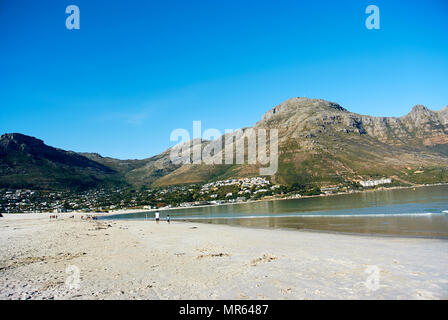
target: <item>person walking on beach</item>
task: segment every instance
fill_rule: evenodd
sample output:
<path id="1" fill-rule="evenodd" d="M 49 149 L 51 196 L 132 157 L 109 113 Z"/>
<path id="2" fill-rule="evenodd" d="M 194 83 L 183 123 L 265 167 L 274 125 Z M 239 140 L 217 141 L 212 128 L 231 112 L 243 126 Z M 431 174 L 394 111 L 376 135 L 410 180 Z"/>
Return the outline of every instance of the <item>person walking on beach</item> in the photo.
<path id="1" fill-rule="evenodd" d="M 160 216 L 159 211 L 156 211 L 155 215 L 155 219 L 157 224 L 159 223 L 159 214 Z"/>
<path id="2" fill-rule="evenodd" d="M 168 214 L 166 219 L 168 223 L 169 225 L 170 223 L 170 217 Z"/>

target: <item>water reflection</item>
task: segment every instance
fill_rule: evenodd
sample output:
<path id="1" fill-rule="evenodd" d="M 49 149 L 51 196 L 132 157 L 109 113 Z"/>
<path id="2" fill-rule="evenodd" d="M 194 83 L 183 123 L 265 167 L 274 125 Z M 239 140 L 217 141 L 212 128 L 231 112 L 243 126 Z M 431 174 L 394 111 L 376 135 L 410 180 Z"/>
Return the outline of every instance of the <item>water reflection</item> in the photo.
<path id="1" fill-rule="evenodd" d="M 162 218 L 168 213 L 173 220 L 181 220 L 266 228 L 288 228 L 308 230 L 320 230 L 338 232 L 349 232 L 371 234 L 386 234 L 415 236 L 448 237 L 448 212 L 444 213 L 448 208 L 448 186 L 434 186 L 412 189 L 403 189 L 389 190 L 323 197 L 289 200 L 266 201 L 242 204 L 214 206 L 165 211 L 161 213 Z M 117 219 L 141 219 L 145 217 L 145 213 L 113 216 Z"/>

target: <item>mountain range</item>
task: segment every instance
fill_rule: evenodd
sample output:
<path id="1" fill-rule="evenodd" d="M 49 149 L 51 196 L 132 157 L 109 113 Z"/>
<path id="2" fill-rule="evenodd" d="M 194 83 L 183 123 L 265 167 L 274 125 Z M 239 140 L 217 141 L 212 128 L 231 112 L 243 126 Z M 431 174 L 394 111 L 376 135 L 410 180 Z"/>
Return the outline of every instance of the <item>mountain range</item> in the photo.
<path id="1" fill-rule="evenodd" d="M 409 113 L 401 117 L 376 117 L 352 113 L 336 103 L 318 99 L 292 98 L 268 110 L 252 128 L 257 129 L 278 129 L 279 168 L 276 174 L 270 177 L 273 183 L 284 184 L 315 184 L 321 186 L 335 185 L 378 177 L 389 177 L 406 184 L 448 182 L 448 106 L 439 111 L 433 111 L 421 105 L 415 105 Z M 201 183 L 229 178 L 259 176 L 260 164 L 243 164 L 239 165 L 173 164 L 170 159 L 171 149 L 150 158 L 139 160 L 120 160 L 93 153 L 80 153 L 58 149 L 47 145 L 41 140 L 18 133 L 8 133 L 0 136 L 0 188 L 63 189 L 81 189 L 111 186 L 155 187 L 180 184 Z M 203 140 L 201 145 L 202 149 L 216 142 Z"/>

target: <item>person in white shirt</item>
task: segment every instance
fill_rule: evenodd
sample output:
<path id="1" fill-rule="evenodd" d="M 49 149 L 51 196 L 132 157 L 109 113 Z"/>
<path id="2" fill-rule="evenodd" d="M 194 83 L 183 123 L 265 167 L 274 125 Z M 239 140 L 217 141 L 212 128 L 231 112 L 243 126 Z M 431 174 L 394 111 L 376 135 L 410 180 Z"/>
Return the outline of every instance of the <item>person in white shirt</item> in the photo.
<path id="1" fill-rule="evenodd" d="M 160 211 L 156 211 L 155 215 L 155 219 L 158 224 L 159 222 L 159 217 L 160 219 L 159 214 L 160 216 L 159 212 Z"/>

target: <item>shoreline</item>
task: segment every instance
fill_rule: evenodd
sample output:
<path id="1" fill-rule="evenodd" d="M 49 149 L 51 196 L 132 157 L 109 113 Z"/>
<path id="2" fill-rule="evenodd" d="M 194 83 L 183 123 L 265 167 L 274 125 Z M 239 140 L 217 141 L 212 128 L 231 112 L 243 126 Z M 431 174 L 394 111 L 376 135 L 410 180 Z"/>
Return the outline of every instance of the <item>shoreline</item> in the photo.
<path id="1" fill-rule="evenodd" d="M 448 185 L 448 183 L 438 183 L 436 184 L 426 184 L 410 186 L 398 186 L 387 188 L 383 187 L 375 189 L 367 189 L 367 190 L 339 193 L 327 194 L 304 196 L 297 198 L 277 198 L 267 199 L 253 200 L 241 202 L 229 203 L 217 204 L 203 205 L 187 207 L 176 207 L 165 209 L 136 209 L 135 208 L 136 212 L 123 212 L 119 213 L 111 212 L 105 214 L 107 215 L 116 215 L 143 212 L 167 211 L 174 210 L 191 209 L 195 208 L 214 207 L 230 205 L 241 205 L 260 202 L 264 202 L 286 200 L 297 200 L 311 198 L 328 197 L 354 194 L 358 193 L 371 192 L 383 191 L 394 190 L 407 189 L 425 187 L 441 186 Z M 127 211 L 126 209 L 122 211 Z"/>
<path id="2" fill-rule="evenodd" d="M 175 221 L 170 224 L 162 222 L 131 220 L 105 220 L 89 221 L 64 217 L 58 220 L 48 220 L 38 216 L 21 219 L 10 218 L 0 219 L 0 299 L 206 299 L 448 299 L 448 255 L 448 240 L 366 236 L 276 229 L 262 229 Z M 376 266 L 380 271 L 379 289 L 372 290 L 366 286 L 368 266 Z M 66 282 L 71 273 L 66 271 L 70 265 L 80 269 L 80 288 L 68 288 Z"/>
<path id="3" fill-rule="evenodd" d="M 210 207 L 214 207 L 230 205 L 239 205 L 252 203 L 273 201 L 290 200 L 296 200 L 312 198 L 325 197 L 337 196 L 368 192 L 372 192 L 394 190 L 428 187 L 448 185 L 448 183 L 438 183 L 436 184 L 422 184 L 410 186 L 396 186 L 388 188 L 384 187 L 359 191 L 358 190 L 350 192 L 337 193 L 305 196 L 294 198 L 275 197 L 271 199 L 266 199 L 252 200 L 241 202 L 217 204 L 203 205 L 187 207 L 176 207 L 164 209 L 120 209 L 115 211 L 103 212 L 88 212 L 74 211 L 61 213 L 47 212 L 24 212 L 10 213 L 0 212 L 4 215 L 20 215 L 41 214 L 54 215 L 52 214 L 61 215 L 79 215 L 102 216 L 122 215 L 126 214 L 150 212 L 161 211 L 166 211 L 188 209 Z"/>
<path id="4" fill-rule="evenodd" d="M 370 189 L 359 191 L 348 192 L 316 195 L 306 196 L 302 196 L 298 198 L 282 198 L 262 199 L 231 203 L 215 204 L 205 205 L 186 207 L 176 207 L 165 209 L 135 209 L 139 212 L 147 212 L 164 211 L 175 210 L 188 209 L 209 207 L 213 207 L 231 205 L 240 205 L 260 202 L 264 202 L 284 200 L 297 200 L 311 198 L 328 197 L 335 196 L 348 195 L 357 193 L 372 192 L 394 190 L 415 188 L 439 186 L 448 185 L 448 183 L 438 183 L 436 184 L 425 184 L 409 186 L 397 186 L 388 188 L 384 187 L 374 189 Z M 134 213 L 136 212 L 125 212 L 123 213 L 110 213 L 114 215 L 123 214 Z"/>

